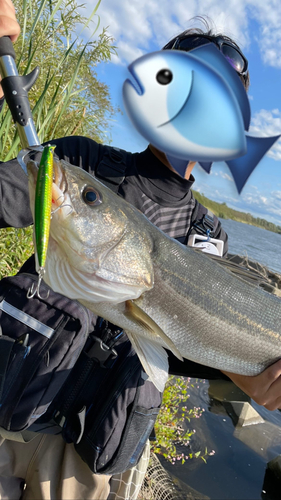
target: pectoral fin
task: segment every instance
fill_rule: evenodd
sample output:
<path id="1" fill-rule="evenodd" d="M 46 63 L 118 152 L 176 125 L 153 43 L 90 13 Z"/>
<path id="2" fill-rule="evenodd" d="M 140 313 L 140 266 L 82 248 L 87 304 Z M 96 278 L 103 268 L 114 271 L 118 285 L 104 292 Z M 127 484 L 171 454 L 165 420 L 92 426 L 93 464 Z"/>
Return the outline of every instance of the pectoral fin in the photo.
<path id="1" fill-rule="evenodd" d="M 167 348 L 179 359 L 183 362 L 183 359 L 179 351 L 175 345 L 172 341 L 155 322 L 151 317 L 147 314 L 137 305 L 133 301 L 129 300 L 125 302 L 125 315 L 131 320 L 138 324 L 147 331 L 147 334 L 151 337 L 151 341 L 156 343 L 158 336 L 158 344 L 160 339 L 161 339 L 163 346 Z M 147 341 L 150 339 L 146 339 L 146 343 Z"/>
<path id="2" fill-rule="evenodd" d="M 139 358 L 144 370 L 147 374 L 149 376 L 149 380 L 153 383 L 160 392 L 163 392 L 168 378 L 168 357 L 167 353 L 162 346 L 154 342 L 143 337 L 137 335 L 126 330 L 126 333 L 129 339 Z"/>

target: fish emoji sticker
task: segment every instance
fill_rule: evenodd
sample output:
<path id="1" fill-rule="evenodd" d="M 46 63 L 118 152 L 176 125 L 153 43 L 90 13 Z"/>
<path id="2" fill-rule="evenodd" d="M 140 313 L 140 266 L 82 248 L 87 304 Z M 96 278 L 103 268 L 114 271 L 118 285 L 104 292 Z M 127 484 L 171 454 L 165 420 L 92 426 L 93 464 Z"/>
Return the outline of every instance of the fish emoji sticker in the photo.
<path id="1" fill-rule="evenodd" d="M 235 71 L 213 44 L 209 44 L 188 52 L 169 50 L 155 52 L 139 58 L 128 67 L 132 78 L 125 81 L 123 87 L 123 98 L 126 111 L 138 132 L 154 146 L 165 153 L 170 164 L 183 177 L 188 161 L 196 161 L 209 173 L 213 161 L 225 161 L 230 169 L 239 194 L 243 188 L 248 178 L 261 159 L 279 137 L 254 137 L 248 134 L 250 119 L 250 106 L 246 91 Z"/>

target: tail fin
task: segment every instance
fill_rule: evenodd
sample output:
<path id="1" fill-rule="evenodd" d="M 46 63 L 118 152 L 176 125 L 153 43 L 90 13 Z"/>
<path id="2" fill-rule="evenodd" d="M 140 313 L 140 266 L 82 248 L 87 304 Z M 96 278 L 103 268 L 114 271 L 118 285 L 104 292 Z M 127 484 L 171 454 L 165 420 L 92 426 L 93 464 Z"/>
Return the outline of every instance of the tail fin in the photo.
<path id="1" fill-rule="evenodd" d="M 179 174 L 183 177 L 184 177 L 189 160 L 186 160 L 174 157 L 166 153 L 166 157 L 170 164 L 176 171 Z"/>
<path id="2" fill-rule="evenodd" d="M 210 173 L 211 167 L 213 162 L 203 162 L 199 161 L 198 164 L 208 173 Z"/>
<path id="3" fill-rule="evenodd" d="M 281 136 L 281 135 L 276 136 L 272 137 L 255 137 L 246 135 L 247 147 L 247 153 L 241 157 L 236 158 L 232 160 L 226 162 L 231 172 L 239 194 L 240 194 L 249 177 L 256 167 L 262 158 L 272 146 Z"/>

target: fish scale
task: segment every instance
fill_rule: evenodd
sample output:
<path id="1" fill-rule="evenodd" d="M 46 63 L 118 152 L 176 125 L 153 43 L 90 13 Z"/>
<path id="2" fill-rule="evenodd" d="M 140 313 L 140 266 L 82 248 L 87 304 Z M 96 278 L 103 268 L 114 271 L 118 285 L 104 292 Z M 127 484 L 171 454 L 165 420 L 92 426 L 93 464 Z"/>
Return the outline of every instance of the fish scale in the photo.
<path id="1" fill-rule="evenodd" d="M 54 211 L 51 223 L 50 240 L 46 263 L 46 273 L 44 279 L 55 291 L 77 300 L 100 316 L 124 329 L 139 357 L 146 372 L 159 390 L 163 390 L 168 374 L 167 348 L 179 358 L 183 357 L 214 368 L 244 375 L 255 375 L 281 357 L 281 302 L 279 298 L 244 280 L 205 254 L 183 245 L 168 236 L 150 222 L 144 215 L 89 174 L 63 161 L 59 162 L 54 161 L 55 181 L 52 188 L 57 190 L 61 207 Z M 93 189 L 99 203 L 87 204 L 83 192 Z"/>

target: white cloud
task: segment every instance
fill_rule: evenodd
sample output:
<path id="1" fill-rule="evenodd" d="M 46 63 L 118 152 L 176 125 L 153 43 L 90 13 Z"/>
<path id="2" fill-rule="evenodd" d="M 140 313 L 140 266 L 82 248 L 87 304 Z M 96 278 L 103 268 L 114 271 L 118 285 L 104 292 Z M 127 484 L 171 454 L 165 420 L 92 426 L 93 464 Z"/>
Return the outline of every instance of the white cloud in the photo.
<path id="1" fill-rule="evenodd" d="M 253 116 L 250 127 L 249 132 L 256 135 L 265 136 L 276 136 L 281 134 L 281 111 L 278 109 L 268 110 L 262 109 L 257 113 Z M 267 155 L 272 158 L 276 160 L 281 160 L 281 140 L 279 139 L 268 152 Z"/>
<path id="2" fill-rule="evenodd" d="M 101 20 L 101 27 L 108 27 L 108 32 L 115 38 L 120 59 L 128 63 L 135 59 L 139 50 L 148 50 L 152 43 L 156 51 L 160 49 L 167 41 L 182 31 L 194 25 L 202 27 L 199 22 L 189 22 L 195 16 L 206 16 L 213 21 L 215 31 L 221 31 L 234 38 L 242 47 L 249 44 L 248 21 L 246 6 L 249 0 L 229 0 L 223 9 L 219 0 L 177 0 L 161 0 L 161 9 L 158 0 L 123 0 L 119 3 L 114 0 L 103 0 L 97 12 Z M 88 13 L 92 8 L 92 2 L 88 1 Z M 132 60 L 132 53 L 135 54 Z"/>
<path id="3" fill-rule="evenodd" d="M 145 52 L 135 47 L 132 47 L 125 42 L 124 41 L 120 41 L 118 45 L 118 54 L 117 56 L 113 55 L 111 61 L 116 64 L 126 64 L 126 60 L 131 62 L 138 58 L 142 56 Z"/>
<path id="4" fill-rule="evenodd" d="M 242 197 L 243 202 L 247 204 L 248 205 L 262 207 L 264 211 L 264 208 L 269 206 L 269 200 L 267 197 L 263 196 L 258 192 L 253 194 L 249 193 L 244 194 Z"/>
<path id="5" fill-rule="evenodd" d="M 281 23 L 281 2 L 274 0 L 267 0 L 266 2 L 263 0 L 249 0 L 250 14 L 259 24 L 259 35 L 257 39 L 260 49 L 262 58 L 265 63 L 271 66 L 281 68 L 281 29 L 280 31 Z"/>
<path id="6" fill-rule="evenodd" d="M 233 177 L 225 172 L 221 171 L 219 171 L 211 170 L 210 175 L 221 177 L 223 179 L 225 179 L 231 182 L 234 182 Z"/>
<path id="7" fill-rule="evenodd" d="M 158 0 L 124 0 L 120 1 L 112 0 L 103 0 L 97 12 L 101 19 L 101 27 L 109 26 L 109 33 L 115 38 L 118 48 L 119 57 L 125 64 L 132 62 L 132 54 L 137 55 L 139 50 L 150 50 L 151 43 L 155 51 L 159 49 L 170 39 L 190 26 L 189 20 L 195 16 L 208 16 L 214 23 L 216 32 L 222 32 L 231 37 L 244 49 L 250 46 L 251 34 L 249 30 L 250 20 L 257 22 L 258 34 L 255 41 L 259 46 L 264 63 L 271 66 L 281 68 L 281 2 L 277 0 L 232 0 L 224 1 L 222 6 L 221 0 L 162 0 L 160 5 Z M 89 14 L 93 7 L 92 0 L 85 0 Z"/>
<path id="8" fill-rule="evenodd" d="M 226 203 L 231 208 L 240 211 L 252 214 L 253 216 L 262 218 L 281 226 L 281 190 L 271 190 L 265 194 L 256 186 L 251 185 L 243 190 L 241 195 L 236 194 L 234 190 L 231 194 L 231 187 L 226 185 L 224 189 L 216 189 L 214 182 L 211 185 L 209 180 L 205 181 L 200 181 L 196 181 L 194 189 L 202 193 L 207 197 L 219 203 Z M 217 176 L 220 175 L 218 171 Z"/>
<path id="9" fill-rule="evenodd" d="M 281 191 L 273 191 L 272 194 L 276 201 L 277 200 L 281 202 Z M 281 218 L 281 213 L 280 216 Z"/>
<path id="10" fill-rule="evenodd" d="M 250 212 L 253 215 L 257 217 L 261 217 L 273 222 L 278 225 L 281 225 L 281 191 L 273 190 L 267 194 L 267 197 L 257 189 L 253 191 L 249 191 L 241 195 L 241 201 L 244 207 L 243 210 Z"/>

